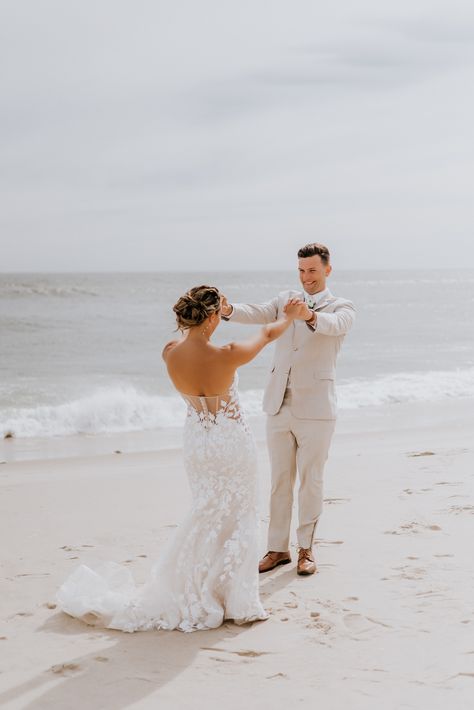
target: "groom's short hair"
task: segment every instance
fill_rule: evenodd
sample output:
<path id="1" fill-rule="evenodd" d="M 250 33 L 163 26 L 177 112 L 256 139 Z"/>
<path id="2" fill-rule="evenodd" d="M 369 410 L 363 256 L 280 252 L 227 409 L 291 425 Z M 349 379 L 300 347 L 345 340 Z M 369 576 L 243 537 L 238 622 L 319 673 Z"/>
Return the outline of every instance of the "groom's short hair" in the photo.
<path id="1" fill-rule="evenodd" d="M 317 255 L 319 255 L 323 264 L 325 265 L 329 264 L 330 258 L 330 253 L 327 247 L 322 244 L 318 243 L 310 243 L 299 249 L 297 254 L 298 258 L 305 258 Z"/>

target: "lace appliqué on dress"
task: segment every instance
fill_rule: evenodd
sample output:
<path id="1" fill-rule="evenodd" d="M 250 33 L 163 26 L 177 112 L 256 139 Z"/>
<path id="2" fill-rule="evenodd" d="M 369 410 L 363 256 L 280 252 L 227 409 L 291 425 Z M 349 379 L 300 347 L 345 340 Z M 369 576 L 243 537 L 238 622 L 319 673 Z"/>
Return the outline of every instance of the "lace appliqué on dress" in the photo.
<path id="1" fill-rule="evenodd" d="M 236 378 L 228 393 L 211 397 L 198 397 L 182 394 L 188 406 L 183 435 L 184 460 L 192 496 L 191 509 L 152 570 L 150 580 L 140 588 L 136 586 L 129 570 L 109 561 L 94 570 L 83 564 L 73 572 L 58 591 L 57 601 L 64 611 L 89 623 L 126 631 L 157 629 L 177 629 L 188 631 L 218 627 L 226 618 L 241 623 L 268 618 L 259 598 L 258 581 L 258 536 L 256 446 L 240 406 Z"/>

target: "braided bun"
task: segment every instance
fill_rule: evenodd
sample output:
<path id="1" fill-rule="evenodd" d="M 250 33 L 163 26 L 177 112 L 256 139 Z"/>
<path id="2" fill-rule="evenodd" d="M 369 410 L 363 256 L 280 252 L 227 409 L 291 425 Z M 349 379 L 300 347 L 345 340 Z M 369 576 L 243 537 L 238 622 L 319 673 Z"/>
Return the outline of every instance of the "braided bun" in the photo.
<path id="1" fill-rule="evenodd" d="M 180 297 L 176 304 L 173 306 L 173 310 L 176 315 L 177 326 L 182 331 L 201 324 L 212 314 L 220 311 L 220 295 L 219 290 L 215 287 L 203 285 L 190 289 L 184 296 Z"/>

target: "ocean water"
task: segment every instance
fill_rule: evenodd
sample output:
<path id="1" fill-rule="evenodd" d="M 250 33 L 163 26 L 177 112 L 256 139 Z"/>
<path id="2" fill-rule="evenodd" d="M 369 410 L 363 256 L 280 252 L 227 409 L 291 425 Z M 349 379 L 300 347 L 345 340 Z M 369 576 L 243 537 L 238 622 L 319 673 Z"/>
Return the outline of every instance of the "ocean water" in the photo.
<path id="1" fill-rule="evenodd" d="M 0 274 L 0 437 L 10 433 L 17 437 L 49 437 L 82 433 L 95 434 L 179 427 L 184 418 L 184 405 L 168 380 L 161 356 L 162 346 L 175 335 L 172 305 L 187 288 L 204 283 L 218 286 L 232 301 L 261 302 L 274 296 L 282 289 L 299 287 L 297 272 L 203 272 L 197 273 L 89 274 Z M 474 396 L 474 269 L 431 271 L 334 271 L 328 283 L 333 293 L 353 300 L 358 314 L 353 330 L 347 335 L 338 362 L 338 397 L 340 410 L 411 401 L 428 402 Z M 249 415 L 260 414 L 263 386 L 272 358 L 271 345 L 239 373 L 243 403 Z M 244 338 L 258 328 L 223 322 L 214 336 L 217 344 Z"/>

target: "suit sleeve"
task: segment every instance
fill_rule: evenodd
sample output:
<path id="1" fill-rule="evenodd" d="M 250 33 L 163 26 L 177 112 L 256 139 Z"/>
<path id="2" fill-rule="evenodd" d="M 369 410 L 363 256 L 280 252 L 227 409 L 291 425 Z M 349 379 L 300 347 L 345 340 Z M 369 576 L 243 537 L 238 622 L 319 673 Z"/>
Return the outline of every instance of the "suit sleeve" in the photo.
<path id="1" fill-rule="evenodd" d="M 227 320 L 239 323 L 254 324 L 268 324 L 274 322 L 278 317 L 278 297 L 262 304 L 244 304 L 238 303 L 232 304 L 233 310 Z"/>
<path id="2" fill-rule="evenodd" d="M 316 324 L 314 332 L 330 336 L 338 336 L 346 334 L 351 328 L 355 319 L 355 307 L 351 301 L 345 301 L 338 305 L 332 313 L 318 312 Z"/>

